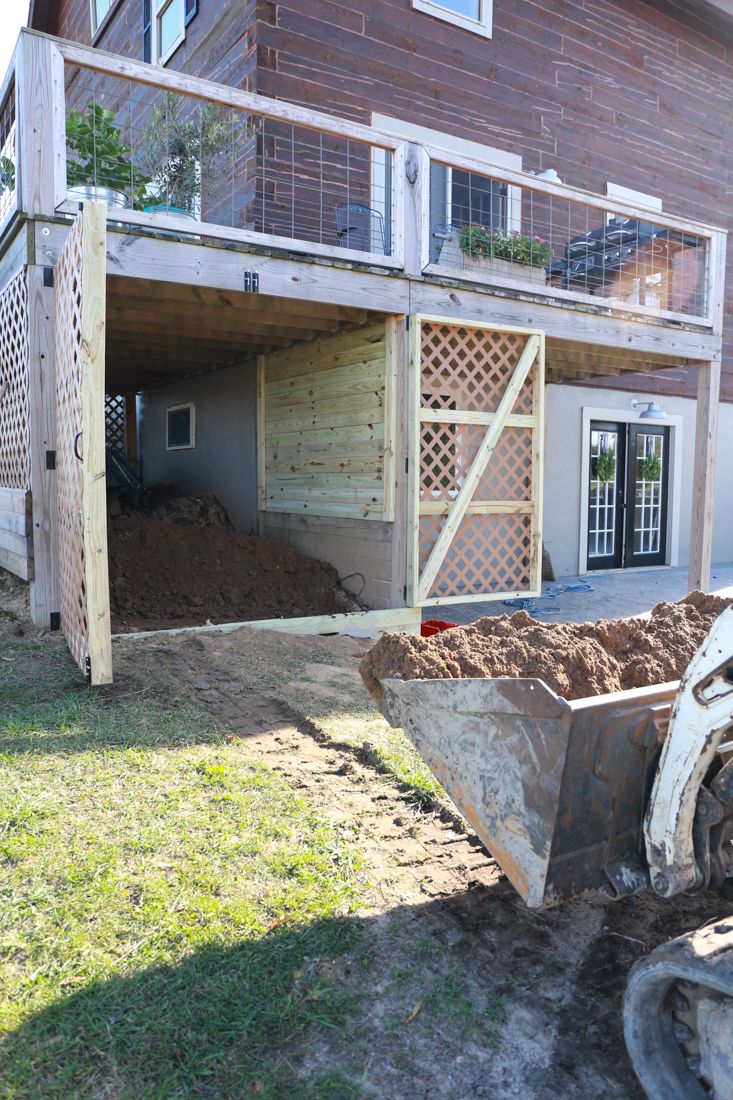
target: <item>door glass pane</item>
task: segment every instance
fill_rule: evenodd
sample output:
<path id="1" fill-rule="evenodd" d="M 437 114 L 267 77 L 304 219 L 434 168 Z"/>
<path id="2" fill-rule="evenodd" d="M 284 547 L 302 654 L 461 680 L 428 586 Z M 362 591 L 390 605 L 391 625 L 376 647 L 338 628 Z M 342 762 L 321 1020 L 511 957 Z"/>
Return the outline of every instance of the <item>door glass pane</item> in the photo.
<path id="1" fill-rule="evenodd" d="M 588 558 L 612 556 L 615 552 L 617 515 L 618 447 L 618 434 L 613 431 L 592 429 L 591 434 L 590 459 L 590 484 L 588 546 Z"/>
<path id="2" fill-rule="evenodd" d="M 633 551 L 635 555 L 652 554 L 659 553 L 661 540 L 663 473 L 663 437 L 658 434 L 645 434 L 640 431 L 636 437 L 636 444 L 631 459 L 634 464 L 634 526 Z"/>

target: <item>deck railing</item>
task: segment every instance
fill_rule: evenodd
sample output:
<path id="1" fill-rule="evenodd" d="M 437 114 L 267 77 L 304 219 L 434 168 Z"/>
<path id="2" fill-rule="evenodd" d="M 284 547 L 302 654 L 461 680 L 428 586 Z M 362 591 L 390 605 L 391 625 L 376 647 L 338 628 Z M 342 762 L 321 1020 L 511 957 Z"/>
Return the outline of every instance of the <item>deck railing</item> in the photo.
<path id="1" fill-rule="evenodd" d="M 17 114 L 15 68 L 13 63 L 0 90 L 0 234 L 2 234 L 17 209 L 17 167 L 18 163 L 16 133 L 16 120 Z"/>
<path id="2" fill-rule="evenodd" d="M 580 190 L 557 181 L 496 166 L 432 146 L 414 144 L 374 128 L 28 31 L 20 34 L 18 79 L 5 79 L 5 113 L 0 115 L 0 152 L 21 178 L 20 209 L 30 214 L 71 213 L 91 189 L 107 188 L 111 224 L 148 227 L 169 236 L 210 237 L 398 270 L 413 278 L 456 280 L 503 293 L 530 294 L 544 301 L 721 329 L 726 234 L 719 229 Z M 15 209 L 15 189 L 0 190 L 0 221 Z M 15 100 L 21 128 L 20 149 L 15 154 Z"/>

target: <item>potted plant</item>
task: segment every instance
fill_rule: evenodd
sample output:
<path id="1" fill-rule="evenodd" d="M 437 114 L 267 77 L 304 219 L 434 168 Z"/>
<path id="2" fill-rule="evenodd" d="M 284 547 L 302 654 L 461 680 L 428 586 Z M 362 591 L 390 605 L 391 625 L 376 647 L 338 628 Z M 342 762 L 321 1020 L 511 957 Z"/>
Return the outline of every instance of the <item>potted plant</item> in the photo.
<path id="1" fill-rule="evenodd" d="M 439 257 L 439 263 L 465 268 L 484 271 L 518 280 L 545 284 L 546 279 L 545 269 L 552 257 L 553 249 L 550 243 L 538 236 L 531 236 L 501 228 L 489 229 L 479 224 L 470 224 L 451 231 L 441 249 Z"/>
<path id="2" fill-rule="evenodd" d="M 253 131 L 245 115 L 211 104 L 192 103 L 190 98 L 167 92 L 153 107 L 150 119 L 142 134 L 140 157 L 149 181 L 146 191 L 145 210 L 203 220 L 204 216 L 203 180 L 214 182 L 224 176 L 218 169 L 223 158 L 227 158 L 227 168 L 231 170 L 231 154 L 235 143 L 252 136 Z"/>
<path id="3" fill-rule="evenodd" d="M 123 142 L 121 131 L 114 123 L 114 113 L 95 103 L 89 103 L 84 111 L 72 110 L 67 119 L 66 127 L 67 149 L 67 197 L 72 201 L 82 201 L 86 199 L 100 199 L 115 207 L 127 207 L 130 197 L 134 206 L 138 206 L 149 181 L 134 165 L 130 157 L 131 148 Z"/>
<path id="4" fill-rule="evenodd" d="M 2 154 L 0 157 L 0 193 L 7 191 L 11 192 L 15 191 L 16 183 L 16 173 L 14 161 Z"/>

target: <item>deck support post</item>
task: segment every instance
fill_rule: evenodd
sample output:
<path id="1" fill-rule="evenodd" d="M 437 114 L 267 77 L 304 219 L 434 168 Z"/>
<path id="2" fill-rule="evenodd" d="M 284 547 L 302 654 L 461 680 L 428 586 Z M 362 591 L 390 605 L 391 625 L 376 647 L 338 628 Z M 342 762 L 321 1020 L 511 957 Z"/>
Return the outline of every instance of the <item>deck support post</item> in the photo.
<path id="1" fill-rule="evenodd" d="M 712 538 L 718 415 L 721 375 L 721 365 L 719 361 L 700 363 L 698 370 L 698 380 L 696 422 L 689 567 L 689 590 L 709 591 L 711 582 Z"/>
<path id="2" fill-rule="evenodd" d="M 37 215 L 52 216 L 66 197 L 66 158 L 64 60 L 60 52 L 50 39 L 23 31 L 20 37 L 17 65 L 18 109 L 18 156 L 20 192 L 20 208 L 30 217 Z"/>
<path id="3" fill-rule="evenodd" d="M 46 285 L 43 266 L 30 265 L 27 269 L 29 322 L 29 372 L 30 484 L 32 499 L 32 529 L 34 572 L 30 585 L 30 613 L 35 626 L 48 629 L 53 615 L 59 611 L 58 566 L 56 510 L 56 472 L 51 458 L 56 448 L 55 335 L 54 289 Z"/>
<path id="4" fill-rule="evenodd" d="M 396 609 L 407 605 L 407 597 L 408 499 L 407 482 L 414 472 L 407 468 L 408 440 L 406 416 L 408 376 L 408 337 L 405 314 L 387 317 L 386 324 L 386 351 L 388 359 L 388 371 L 393 373 L 394 383 L 393 445 L 394 449 L 393 461 L 388 466 L 394 480 L 390 606 Z"/>

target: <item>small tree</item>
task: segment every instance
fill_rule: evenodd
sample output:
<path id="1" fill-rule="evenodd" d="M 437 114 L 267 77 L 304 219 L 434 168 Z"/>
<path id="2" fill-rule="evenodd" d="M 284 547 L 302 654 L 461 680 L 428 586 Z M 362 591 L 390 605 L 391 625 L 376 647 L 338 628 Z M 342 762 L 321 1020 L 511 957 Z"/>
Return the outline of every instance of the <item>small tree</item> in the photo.
<path id="1" fill-rule="evenodd" d="M 154 105 L 150 120 L 143 132 L 140 151 L 141 162 L 151 181 L 146 193 L 148 205 L 172 205 L 195 217 L 203 214 L 203 181 L 216 178 L 217 170 L 220 175 L 224 167 L 231 168 L 235 149 L 240 142 L 242 146 L 254 135 L 256 127 L 248 117 L 239 112 L 212 104 L 193 103 L 189 98 L 172 93 L 167 93 Z"/>

